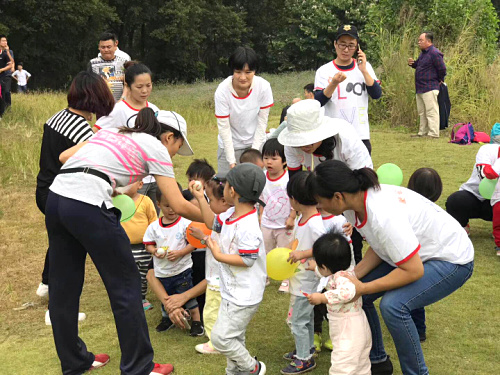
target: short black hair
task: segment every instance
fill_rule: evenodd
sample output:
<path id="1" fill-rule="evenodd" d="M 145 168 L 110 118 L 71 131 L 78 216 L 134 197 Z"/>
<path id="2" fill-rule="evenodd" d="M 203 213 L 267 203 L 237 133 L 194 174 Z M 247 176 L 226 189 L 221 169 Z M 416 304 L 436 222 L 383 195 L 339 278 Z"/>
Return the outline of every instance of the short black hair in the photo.
<path id="1" fill-rule="evenodd" d="M 117 37 L 114 33 L 107 31 L 108 32 L 103 32 L 99 37 L 99 41 L 102 41 L 113 40 L 113 42 L 115 42 L 117 41 Z"/>
<path id="2" fill-rule="evenodd" d="M 313 255 L 318 267 L 324 266 L 334 274 L 339 271 L 347 270 L 350 267 L 352 259 L 351 248 L 347 239 L 340 233 L 333 231 L 329 231 L 317 239 L 313 245 Z"/>
<path id="3" fill-rule="evenodd" d="M 0 37 L 0 39 L 5 38 L 6 38 L 8 37 L 4 34 L 1 34 Z"/>
<path id="4" fill-rule="evenodd" d="M 409 180 L 408 185 L 408 189 L 416 192 L 433 202 L 437 201 L 441 195 L 443 187 L 441 179 L 437 171 L 431 168 L 419 168 L 412 174 Z"/>
<path id="5" fill-rule="evenodd" d="M 314 84 L 312 83 L 308 83 L 310 84 L 305 85 L 303 89 L 308 92 L 311 93 L 313 93 L 314 89 Z"/>
<path id="6" fill-rule="evenodd" d="M 432 44 L 433 42 L 434 35 L 433 32 L 427 31 L 422 32 L 425 34 L 425 38 L 431 42 Z"/>
<path id="7" fill-rule="evenodd" d="M 188 167 L 187 172 L 186 170 L 186 175 L 189 179 L 202 178 L 205 182 L 211 179 L 215 175 L 215 171 L 214 169 L 205 158 L 203 159 L 194 159 Z"/>
<path id="8" fill-rule="evenodd" d="M 307 206 L 316 206 L 317 202 L 312 193 L 311 195 L 312 190 L 307 188 L 306 180 L 312 172 L 309 171 L 301 171 L 297 172 L 292 176 L 287 185 L 287 195 L 291 198 L 295 199 L 298 203 Z"/>
<path id="9" fill-rule="evenodd" d="M 257 55 L 253 49 L 249 47 L 239 46 L 233 53 L 229 58 L 228 65 L 232 73 L 236 70 L 243 70 L 245 65 L 248 65 L 249 69 L 256 72 L 259 68 L 259 64 Z"/>
<path id="10" fill-rule="evenodd" d="M 282 110 L 280 118 L 280 125 L 284 120 L 285 122 L 285 118 L 287 115 L 287 111 L 290 107 L 290 105 L 286 106 L 282 109 Z"/>
<path id="11" fill-rule="evenodd" d="M 157 186 L 155 197 L 156 196 L 157 203 L 161 201 L 162 193 L 160 188 L 158 187 Z M 178 187 L 181 193 L 183 193 L 183 190 L 181 184 L 177 182 Z"/>
<path id="12" fill-rule="evenodd" d="M 248 162 L 254 164 L 260 159 L 261 161 L 262 159 L 262 155 L 260 151 L 255 149 L 250 148 L 246 150 L 241 154 L 239 162 L 244 163 Z"/>
<path id="13" fill-rule="evenodd" d="M 262 155 L 265 156 L 273 156 L 278 155 L 282 158 L 282 162 L 286 162 L 286 159 L 284 151 L 284 145 L 280 144 L 277 138 L 269 138 L 264 144 L 262 150 Z"/>

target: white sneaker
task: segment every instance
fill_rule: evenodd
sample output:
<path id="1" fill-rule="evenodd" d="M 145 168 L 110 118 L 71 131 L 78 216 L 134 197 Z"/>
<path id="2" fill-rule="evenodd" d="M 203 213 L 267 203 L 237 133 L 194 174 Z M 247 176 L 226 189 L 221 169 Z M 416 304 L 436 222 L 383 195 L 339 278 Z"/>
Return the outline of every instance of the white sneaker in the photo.
<path id="1" fill-rule="evenodd" d="M 50 326 L 51 325 L 51 321 L 50 317 L 49 310 L 47 310 L 45 316 L 45 324 Z M 78 321 L 82 321 L 86 319 L 86 315 L 85 313 L 79 312 L 78 315 Z"/>
<path id="2" fill-rule="evenodd" d="M 222 354 L 216 350 L 210 346 L 211 345 L 207 342 L 205 343 L 196 345 L 195 348 L 196 351 L 201 354 Z"/>
<path id="3" fill-rule="evenodd" d="M 48 285 L 43 283 L 40 283 L 36 292 L 37 295 L 42 298 L 47 298 L 48 296 Z"/>

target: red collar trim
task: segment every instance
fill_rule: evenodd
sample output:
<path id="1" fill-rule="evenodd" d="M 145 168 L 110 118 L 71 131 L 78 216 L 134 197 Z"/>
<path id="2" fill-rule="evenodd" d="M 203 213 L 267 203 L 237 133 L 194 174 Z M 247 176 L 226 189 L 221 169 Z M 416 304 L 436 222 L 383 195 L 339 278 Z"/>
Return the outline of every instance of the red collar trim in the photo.
<path id="1" fill-rule="evenodd" d="M 162 216 L 160 219 L 159 217 L 159 221 L 160 227 L 165 228 L 169 228 L 175 225 L 181 220 L 181 216 L 179 216 L 175 221 L 169 224 L 163 224 L 162 220 Z"/>
<path id="2" fill-rule="evenodd" d="M 366 205 L 367 195 L 367 191 L 365 191 L 364 194 L 364 218 L 363 222 L 358 225 L 358 217 L 355 213 L 356 221 L 355 227 L 359 229 L 360 229 L 366 224 L 368 216 L 367 214 Z"/>
<path id="3" fill-rule="evenodd" d="M 306 225 L 309 220 L 314 217 L 319 216 L 320 216 L 320 213 L 319 212 L 315 214 L 308 218 L 304 223 L 300 223 L 299 221 L 298 226 L 302 226 Z"/>
<path id="4" fill-rule="evenodd" d="M 245 99 L 249 97 L 253 90 L 254 89 L 250 89 L 249 93 L 244 97 L 239 97 L 235 95 L 232 93 L 231 93 L 233 97 L 240 100 Z"/>
<path id="5" fill-rule="evenodd" d="M 281 175 L 275 179 L 270 178 L 268 170 L 266 173 L 266 176 L 268 180 L 273 182 L 276 181 L 280 180 L 286 173 L 286 168 L 285 168 L 282 175 Z"/>
<path id="6" fill-rule="evenodd" d="M 336 216 L 332 214 L 332 215 L 328 216 L 324 216 L 323 215 L 322 220 L 328 220 Z"/>
<path id="7" fill-rule="evenodd" d="M 500 158 L 500 148 L 499 146 L 498 153 L 498 158 Z"/>
<path id="8" fill-rule="evenodd" d="M 226 224 L 231 225 L 247 216 L 252 215 L 250 214 L 256 213 L 256 208 L 254 208 L 254 209 L 247 213 L 239 217 L 232 220 L 227 219 L 225 223 Z"/>
<path id="9" fill-rule="evenodd" d="M 353 59 L 353 66 L 351 68 L 345 69 L 342 68 L 335 63 L 335 60 L 332 60 L 332 62 L 336 69 L 338 69 L 340 71 L 349 71 L 353 70 L 356 66 L 356 61 L 353 57 L 352 61 Z"/>
<path id="10" fill-rule="evenodd" d="M 123 99 L 122 102 L 124 103 L 131 109 L 138 112 L 139 111 L 141 110 L 139 109 L 137 109 L 131 106 L 127 101 Z M 146 107 L 149 107 L 149 103 L 147 100 L 146 105 Z"/>

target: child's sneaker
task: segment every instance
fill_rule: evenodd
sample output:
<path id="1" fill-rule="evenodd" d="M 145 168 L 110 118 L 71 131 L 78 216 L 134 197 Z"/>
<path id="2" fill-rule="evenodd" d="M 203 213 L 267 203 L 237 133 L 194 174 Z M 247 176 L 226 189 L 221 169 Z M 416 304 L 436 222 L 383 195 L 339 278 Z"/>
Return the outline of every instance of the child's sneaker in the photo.
<path id="1" fill-rule="evenodd" d="M 203 336 L 205 331 L 204 332 L 204 327 L 201 322 L 202 321 L 193 321 L 191 325 L 190 334 L 192 336 Z"/>
<path id="2" fill-rule="evenodd" d="M 333 350 L 333 346 L 332 342 L 330 338 L 327 338 L 329 339 L 325 341 L 323 345 L 325 348 L 331 351 Z"/>
<path id="3" fill-rule="evenodd" d="M 155 363 L 153 370 L 150 374 L 151 375 L 167 375 L 172 373 L 174 369 L 173 365 L 171 364 L 159 364 Z"/>
<path id="4" fill-rule="evenodd" d="M 319 333 L 315 333 L 314 336 L 314 346 L 317 353 L 321 352 L 322 342 L 321 334 Z"/>
<path id="5" fill-rule="evenodd" d="M 207 343 L 199 344 L 195 346 L 195 349 L 198 353 L 203 354 L 222 354 L 219 352 L 210 345 L 208 341 Z"/>
<path id="6" fill-rule="evenodd" d="M 313 370 L 316 366 L 316 364 L 314 358 L 310 358 L 309 360 L 305 361 L 300 360 L 296 359 L 291 362 L 286 368 L 281 370 L 281 374 L 287 375 L 288 374 L 300 374 Z"/>
<path id="7" fill-rule="evenodd" d="M 160 323 L 156 328 L 156 331 L 159 332 L 163 332 L 168 330 L 174 326 L 173 322 L 167 317 L 162 317 L 162 319 Z"/>
<path id="8" fill-rule="evenodd" d="M 499 256 L 500 256 L 500 247 L 496 247 L 495 249 L 496 251 L 496 255 Z"/>
<path id="9" fill-rule="evenodd" d="M 470 225 L 468 224 L 464 227 L 464 231 L 465 230 L 467 235 L 470 236 Z"/>
<path id="10" fill-rule="evenodd" d="M 283 280 L 280 286 L 278 291 L 284 293 L 288 293 L 289 291 L 289 280 Z"/>
<path id="11" fill-rule="evenodd" d="M 287 360 L 292 361 L 296 359 L 296 351 L 295 349 L 291 352 L 287 353 L 283 355 L 283 358 Z M 313 355 L 313 357 L 317 357 L 318 354 L 317 353 L 315 347 L 312 347 L 309 353 Z"/>
<path id="12" fill-rule="evenodd" d="M 52 325 L 51 322 L 49 310 L 47 310 L 45 316 L 45 324 L 49 326 Z M 78 321 L 82 321 L 86 319 L 86 314 L 81 312 L 79 312 L 78 315 Z"/>
<path id="13" fill-rule="evenodd" d="M 264 363 L 257 360 L 256 356 L 255 358 L 257 362 L 256 366 L 254 370 L 249 373 L 251 374 L 253 374 L 258 375 L 256 374 L 262 375 L 266 374 L 266 367 Z"/>
<path id="14" fill-rule="evenodd" d="M 104 366 L 108 363 L 110 359 L 109 355 L 105 354 L 96 354 L 95 357 L 94 361 L 92 365 L 89 369 L 88 371 L 92 371 L 93 370 Z"/>
<path id="15" fill-rule="evenodd" d="M 145 311 L 152 309 L 153 309 L 153 305 L 146 299 L 144 299 L 142 300 L 144 312 Z"/>
<path id="16" fill-rule="evenodd" d="M 48 296 L 48 285 L 43 283 L 40 283 L 37 289 L 36 293 L 39 297 L 43 298 L 47 298 Z"/>
<path id="17" fill-rule="evenodd" d="M 376 363 L 377 364 L 372 363 L 371 366 L 371 374 L 374 375 L 392 375 L 393 373 L 393 366 L 389 356 L 387 356 L 387 358 L 384 362 Z"/>

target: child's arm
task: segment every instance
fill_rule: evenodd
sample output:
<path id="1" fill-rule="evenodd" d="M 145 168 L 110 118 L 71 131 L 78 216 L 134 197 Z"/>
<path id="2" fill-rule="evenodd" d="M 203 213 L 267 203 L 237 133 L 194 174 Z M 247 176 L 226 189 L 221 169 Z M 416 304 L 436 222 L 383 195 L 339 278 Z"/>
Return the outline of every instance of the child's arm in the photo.
<path id="1" fill-rule="evenodd" d="M 198 202 L 199 204 L 203 220 L 203 221 L 208 228 L 212 228 L 213 226 L 215 214 L 214 214 L 205 198 L 204 193 L 204 189 L 196 190 L 194 187 L 195 181 L 191 181 L 189 184 L 189 189 Z"/>
<path id="2" fill-rule="evenodd" d="M 167 259 L 172 262 L 184 256 L 189 254 L 196 249 L 194 246 L 188 244 L 187 246 L 182 249 L 178 250 L 170 250 L 167 255 Z"/>
<path id="3" fill-rule="evenodd" d="M 294 228 L 295 224 L 296 215 L 296 211 L 292 209 L 289 216 L 286 220 L 285 224 L 285 228 L 288 230 L 292 230 Z"/>
<path id="4" fill-rule="evenodd" d="M 250 267 L 245 262 L 241 256 L 237 254 L 225 254 L 221 252 L 219 247 L 217 243 L 213 241 L 211 237 L 207 237 L 205 240 L 209 249 L 211 250 L 214 257 L 219 262 L 235 266 L 244 267 Z"/>

